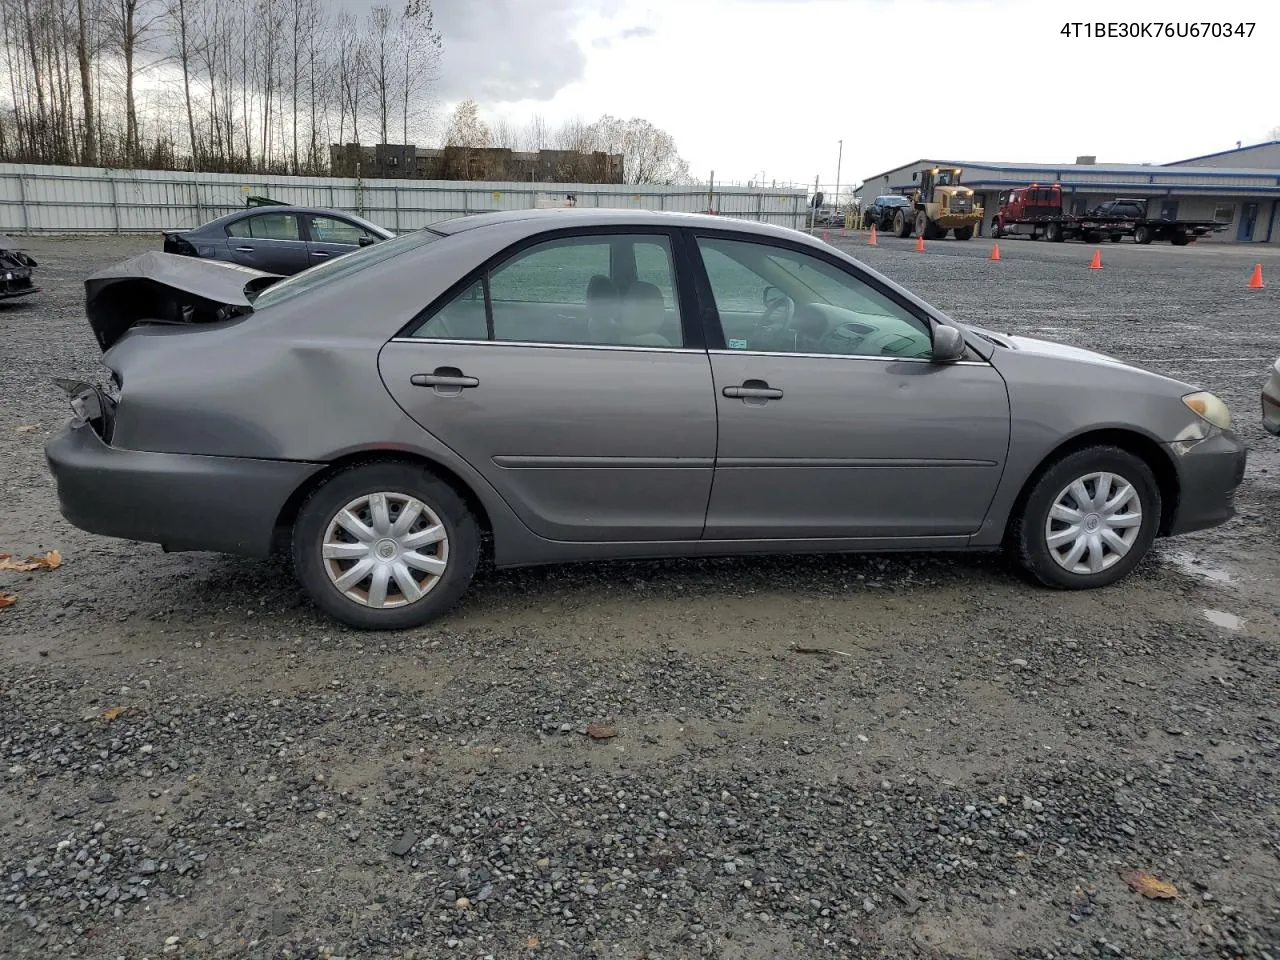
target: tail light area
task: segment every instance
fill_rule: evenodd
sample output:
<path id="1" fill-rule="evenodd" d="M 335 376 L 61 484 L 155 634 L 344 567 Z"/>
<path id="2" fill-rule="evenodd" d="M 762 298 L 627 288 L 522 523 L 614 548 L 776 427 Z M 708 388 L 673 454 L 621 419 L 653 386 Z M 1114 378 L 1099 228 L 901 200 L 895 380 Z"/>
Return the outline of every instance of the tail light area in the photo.
<path id="1" fill-rule="evenodd" d="M 118 376 L 113 373 L 109 385 L 99 386 L 72 379 L 54 378 L 54 383 L 67 395 L 72 412 L 74 425 L 88 425 L 107 445 L 111 442 L 119 398 L 120 384 Z"/>
<path id="2" fill-rule="evenodd" d="M 163 252 L 167 253 L 186 256 L 195 256 L 197 252 L 194 246 L 186 240 L 180 236 L 175 234 L 164 234 Z"/>

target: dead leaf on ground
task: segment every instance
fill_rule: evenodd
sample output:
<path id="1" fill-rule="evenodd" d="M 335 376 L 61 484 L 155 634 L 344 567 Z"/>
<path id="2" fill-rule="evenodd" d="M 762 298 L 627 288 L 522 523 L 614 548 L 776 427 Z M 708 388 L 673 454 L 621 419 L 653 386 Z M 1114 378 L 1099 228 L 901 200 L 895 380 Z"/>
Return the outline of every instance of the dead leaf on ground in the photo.
<path id="1" fill-rule="evenodd" d="M 41 569 L 50 570 L 58 568 L 62 563 L 62 558 L 60 552 L 56 550 L 51 550 L 43 554 L 33 555 L 22 561 L 14 560 L 10 554 L 0 554 L 0 570 L 7 570 L 19 572 L 29 572 Z"/>
<path id="2" fill-rule="evenodd" d="M 12 594 L 0 592 L 0 609 L 6 608 L 14 605 L 17 601 L 17 597 Z"/>
<path id="3" fill-rule="evenodd" d="M 595 725 L 587 726 L 587 734 L 591 739 L 598 740 L 610 739 L 617 736 L 617 732 L 615 728 L 607 726 Z"/>
<path id="4" fill-rule="evenodd" d="M 1179 895 L 1176 887 L 1172 884 L 1143 871 L 1134 870 L 1120 873 L 1121 878 L 1136 892 L 1150 899 L 1176 899 Z"/>
<path id="5" fill-rule="evenodd" d="M 537 935 L 531 934 L 526 938 L 526 946 L 529 948 L 536 948 L 540 946 L 540 939 Z"/>
<path id="6" fill-rule="evenodd" d="M 103 712 L 102 719 L 107 722 L 112 722 L 124 713 L 124 708 L 117 706 L 109 708 Z"/>
<path id="7" fill-rule="evenodd" d="M 18 427 L 16 432 L 20 434 L 27 434 L 35 432 L 38 428 L 38 426 L 33 424 L 21 425 Z"/>

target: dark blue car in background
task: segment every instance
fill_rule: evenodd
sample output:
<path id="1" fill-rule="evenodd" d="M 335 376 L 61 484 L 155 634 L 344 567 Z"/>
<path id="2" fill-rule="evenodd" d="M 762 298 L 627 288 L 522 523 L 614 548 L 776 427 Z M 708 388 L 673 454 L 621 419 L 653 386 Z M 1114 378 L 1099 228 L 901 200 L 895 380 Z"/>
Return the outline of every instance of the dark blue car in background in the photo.
<path id="1" fill-rule="evenodd" d="M 323 208 L 273 205 L 239 211 L 216 219 L 188 231 L 164 231 L 164 251 L 168 253 L 225 261 L 280 275 L 293 275 L 311 266 L 395 236 L 393 232 L 350 213 Z"/>

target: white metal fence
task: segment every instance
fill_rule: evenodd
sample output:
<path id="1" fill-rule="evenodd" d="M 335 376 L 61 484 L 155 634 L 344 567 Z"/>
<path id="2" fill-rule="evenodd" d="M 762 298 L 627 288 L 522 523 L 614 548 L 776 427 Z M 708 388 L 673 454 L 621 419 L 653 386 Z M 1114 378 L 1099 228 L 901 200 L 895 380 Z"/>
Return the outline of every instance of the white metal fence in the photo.
<path id="1" fill-rule="evenodd" d="M 747 187 L 661 187 L 634 185 L 435 181 L 249 175 L 123 170 L 84 167 L 0 164 L 0 233 L 33 234 L 60 233 L 130 233 L 187 228 L 244 207 L 249 196 L 264 195 L 278 201 L 353 211 L 398 232 L 416 229 L 446 218 L 479 212 L 565 205 L 699 212 L 708 212 L 798 228 L 806 226 L 807 196 L 803 189 L 755 189 Z"/>

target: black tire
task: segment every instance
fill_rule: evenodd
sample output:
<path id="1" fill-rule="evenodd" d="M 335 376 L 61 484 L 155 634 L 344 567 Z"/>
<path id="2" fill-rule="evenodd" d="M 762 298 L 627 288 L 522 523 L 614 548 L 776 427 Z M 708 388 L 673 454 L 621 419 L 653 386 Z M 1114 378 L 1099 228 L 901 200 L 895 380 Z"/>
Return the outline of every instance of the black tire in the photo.
<path id="1" fill-rule="evenodd" d="M 1186 234 L 1176 233 L 1171 238 L 1171 243 L 1175 246 L 1187 246 L 1190 242 L 1189 238 Z"/>
<path id="2" fill-rule="evenodd" d="M 1045 232 L 1045 239 L 1051 242 L 1063 242 L 1063 235 L 1061 225 L 1055 222 L 1051 222 L 1046 225 Z"/>
<path id="3" fill-rule="evenodd" d="M 1109 238 L 1111 243 L 1117 243 L 1121 242 L 1123 235 L 1118 233 L 1112 233 Z"/>
<path id="4" fill-rule="evenodd" d="M 475 517 L 455 489 L 422 466 L 401 462 L 383 462 L 354 466 L 336 473 L 314 490 L 301 507 L 293 528 L 291 551 L 296 576 L 318 607 L 334 618 L 354 628 L 396 630 L 420 626 L 444 614 L 466 591 L 478 565 L 480 552 L 480 529 Z M 422 502 L 437 518 L 447 537 L 446 567 L 417 600 L 376 609 L 349 597 L 332 582 L 322 552 L 327 530 L 340 510 L 361 496 L 380 492 L 410 496 Z M 393 590 L 403 599 L 397 586 Z"/>
<path id="5" fill-rule="evenodd" d="M 1134 236 L 1135 243 L 1140 244 L 1148 244 L 1152 242 L 1153 236 L 1151 229 L 1145 225 L 1141 225 L 1136 228 Z"/>
<path id="6" fill-rule="evenodd" d="M 910 236 L 914 226 L 914 218 L 908 219 L 901 210 L 894 214 L 894 233 L 900 238 L 906 238 Z"/>
<path id="7" fill-rule="evenodd" d="M 970 240 L 974 234 L 974 226 L 966 226 L 954 228 L 954 235 L 957 240 Z"/>
<path id="8" fill-rule="evenodd" d="M 1003 234 L 1000 228 L 999 221 L 993 218 L 991 226 L 991 237 L 997 240 L 1001 238 Z"/>
<path id="9" fill-rule="evenodd" d="M 1009 543 L 1019 563 L 1029 575 L 1043 585 L 1060 589 L 1089 589 L 1108 586 L 1126 577 L 1149 551 L 1160 524 L 1161 496 L 1154 475 L 1145 461 L 1118 447 L 1099 445 L 1067 454 L 1043 472 L 1029 492 L 1022 509 L 1010 528 Z M 1100 472 L 1111 473 L 1125 480 L 1135 490 L 1141 510 L 1141 521 L 1136 534 L 1126 553 L 1098 573 L 1081 573 L 1070 571 L 1056 560 L 1047 542 L 1046 528 L 1054 501 L 1075 480 Z"/>

